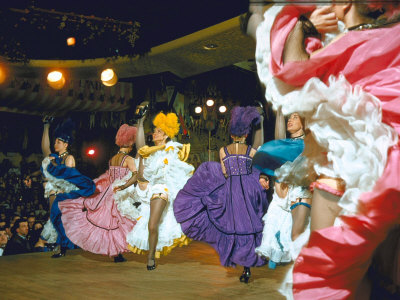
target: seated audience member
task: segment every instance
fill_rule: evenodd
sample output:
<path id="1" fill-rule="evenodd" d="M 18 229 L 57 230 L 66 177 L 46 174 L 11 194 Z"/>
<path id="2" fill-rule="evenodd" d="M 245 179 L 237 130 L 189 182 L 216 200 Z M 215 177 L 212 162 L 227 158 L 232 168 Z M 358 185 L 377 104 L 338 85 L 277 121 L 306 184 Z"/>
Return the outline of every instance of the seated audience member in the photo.
<path id="1" fill-rule="evenodd" d="M 2 256 L 5 248 L 7 244 L 8 240 L 8 236 L 5 230 L 5 227 L 0 227 L 0 256 Z"/>
<path id="2" fill-rule="evenodd" d="M 32 249 L 27 237 L 29 229 L 27 220 L 25 219 L 20 219 L 16 220 L 13 227 L 12 228 L 12 236 L 7 245 L 4 251 L 3 255 L 10 255 L 27 253 L 32 251 Z"/>

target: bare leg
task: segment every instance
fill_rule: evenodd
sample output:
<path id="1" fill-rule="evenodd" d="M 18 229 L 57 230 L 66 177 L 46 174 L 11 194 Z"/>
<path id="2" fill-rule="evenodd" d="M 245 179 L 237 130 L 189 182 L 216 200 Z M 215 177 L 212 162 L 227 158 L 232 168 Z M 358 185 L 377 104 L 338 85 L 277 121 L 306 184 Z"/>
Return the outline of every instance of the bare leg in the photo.
<path id="1" fill-rule="evenodd" d="M 249 10 L 252 14 L 249 19 L 248 22 L 246 34 L 250 36 L 256 40 L 256 30 L 258 26 L 263 20 L 264 19 L 263 14 L 263 10 L 264 4 L 256 1 L 252 1 L 250 0 Z"/>
<path id="2" fill-rule="evenodd" d="M 158 228 L 162 214 L 164 210 L 167 203 L 164 199 L 156 198 L 150 201 L 150 217 L 148 225 L 149 235 L 149 247 L 148 260 L 147 265 L 152 267 L 155 263 L 155 256 L 156 248 L 158 240 Z"/>
<path id="3" fill-rule="evenodd" d="M 336 218 L 339 214 L 341 210 L 341 208 L 338 204 L 340 197 L 319 189 L 315 188 L 314 189 L 312 204 L 313 206 L 311 212 L 311 231 L 317 230 L 333 226 L 334 222 Z"/>
<path id="4" fill-rule="evenodd" d="M 49 127 L 51 126 L 47 123 L 45 124 L 44 125 L 43 133 L 42 137 L 42 140 L 41 144 L 42 152 L 44 156 L 45 157 L 49 156 L 51 152 L 50 148 L 49 131 Z"/>
<path id="5" fill-rule="evenodd" d="M 298 206 L 294 208 L 291 212 L 293 221 L 292 226 L 292 239 L 293 241 L 297 239 L 297 237 L 303 233 L 307 225 L 310 213 L 310 208 L 307 207 L 303 205 L 298 205 Z"/>

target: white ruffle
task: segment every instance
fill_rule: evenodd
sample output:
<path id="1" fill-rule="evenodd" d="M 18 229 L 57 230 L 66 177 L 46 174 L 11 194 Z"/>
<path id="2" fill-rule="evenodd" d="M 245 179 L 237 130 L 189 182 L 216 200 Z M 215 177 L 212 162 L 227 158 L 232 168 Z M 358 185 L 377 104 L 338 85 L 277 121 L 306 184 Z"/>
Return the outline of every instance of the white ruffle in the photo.
<path id="1" fill-rule="evenodd" d="M 45 189 L 44 194 L 45 198 L 48 198 L 50 196 L 51 192 L 64 193 L 68 193 L 74 190 L 78 189 L 75 185 L 63 179 L 59 179 L 51 175 L 47 170 L 48 165 L 52 162 L 51 161 L 49 157 L 45 157 L 42 162 L 42 166 L 43 174 L 47 181 L 45 185 Z"/>
<path id="2" fill-rule="evenodd" d="M 176 221 L 173 210 L 173 203 L 177 194 L 183 187 L 194 171 L 194 167 L 182 161 L 178 157 L 178 153 L 183 144 L 171 141 L 166 144 L 165 150 L 160 150 L 152 154 L 146 159 L 144 159 L 144 171 L 143 176 L 149 181 L 146 190 L 136 189 L 133 195 L 134 202 L 140 202 L 140 216 L 137 223 L 131 232 L 127 236 L 127 243 L 131 246 L 147 251 L 149 247 L 148 242 L 148 223 L 150 215 L 150 200 L 153 194 L 158 193 L 163 193 L 168 195 L 168 202 L 160 221 L 157 247 L 157 251 L 161 251 L 164 247 L 172 246 L 175 239 L 182 237 L 183 233 L 180 224 Z"/>
<path id="3" fill-rule="evenodd" d="M 50 219 L 48 219 L 43 228 L 41 233 L 40 238 L 46 241 L 51 244 L 56 243 L 58 235 L 56 230 L 53 225 Z"/>
<path id="4" fill-rule="evenodd" d="M 113 197 L 116 204 L 117 208 L 121 215 L 128 218 L 132 220 L 136 220 L 140 215 L 140 209 L 133 205 L 135 201 L 134 196 L 136 188 L 134 184 L 123 190 L 120 190 L 114 193 Z M 132 176 L 132 172 L 130 172 L 121 179 L 116 179 L 112 184 L 112 188 L 114 188 L 125 184 Z"/>
<path id="5" fill-rule="evenodd" d="M 292 217 L 290 207 L 291 201 L 300 198 L 310 198 L 310 194 L 306 189 L 299 187 L 294 187 L 290 186 L 286 198 L 281 198 L 274 192 L 273 198 L 266 214 L 263 218 L 264 225 L 262 242 L 259 247 L 256 248 L 256 253 L 261 256 L 263 256 L 277 263 L 286 263 L 295 260 L 302 247 L 307 241 L 310 233 L 308 224 L 304 233 L 297 238 L 295 242 L 292 241 Z M 279 241 L 277 235 L 278 231 L 279 233 Z"/>

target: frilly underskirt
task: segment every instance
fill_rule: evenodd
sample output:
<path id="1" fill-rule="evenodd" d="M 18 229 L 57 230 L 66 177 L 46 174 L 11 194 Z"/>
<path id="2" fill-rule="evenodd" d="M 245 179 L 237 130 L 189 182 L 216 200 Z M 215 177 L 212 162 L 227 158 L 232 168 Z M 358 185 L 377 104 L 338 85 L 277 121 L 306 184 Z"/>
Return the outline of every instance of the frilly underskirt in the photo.
<path id="1" fill-rule="evenodd" d="M 293 243 L 292 238 L 292 217 L 290 207 L 291 201 L 297 198 L 310 198 L 310 193 L 299 187 L 290 187 L 287 196 L 284 198 L 280 198 L 275 192 L 267 212 L 263 217 L 264 227 L 262 241 L 259 247 L 255 249 L 257 254 L 267 258 L 276 263 L 287 263 L 295 260 L 302 247 L 307 243 L 310 232 L 309 221 L 304 231 Z"/>
<path id="2" fill-rule="evenodd" d="M 40 238 L 48 243 L 53 244 L 57 242 L 57 238 L 58 236 L 57 232 L 52 223 L 50 219 L 48 219 L 43 228 L 41 233 Z"/>

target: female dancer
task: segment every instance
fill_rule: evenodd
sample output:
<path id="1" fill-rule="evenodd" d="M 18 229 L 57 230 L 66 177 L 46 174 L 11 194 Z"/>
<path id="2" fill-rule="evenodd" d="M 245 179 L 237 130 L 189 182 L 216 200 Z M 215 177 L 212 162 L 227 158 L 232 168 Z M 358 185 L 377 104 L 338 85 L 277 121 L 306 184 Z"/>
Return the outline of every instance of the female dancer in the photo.
<path id="1" fill-rule="evenodd" d="M 190 149 L 190 145 L 183 145 L 171 140 L 179 131 L 179 125 L 177 116 L 173 113 L 159 113 L 153 121 L 154 128 L 153 139 L 155 146 L 150 147 L 146 146 L 139 149 L 140 159 L 138 187 L 135 192 L 134 201 L 141 202 L 140 209 L 140 216 L 136 225 L 133 229 L 127 236 L 128 248 L 135 253 L 142 253 L 148 250 L 147 265 L 147 270 L 153 270 L 156 268 L 155 259 L 162 254 L 166 255 L 176 246 L 187 245 L 189 241 L 183 233 L 180 226 L 176 221 L 174 216 L 172 207 L 177 193 L 182 188 L 193 172 L 194 168 L 185 162 L 188 157 Z M 143 125 L 141 122 L 138 134 L 144 140 Z"/>
<path id="2" fill-rule="evenodd" d="M 45 157 L 42 163 L 42 172 L 47 181 L 45 187 L 45 196 L 49 198 L 50 204 L 50 220 L 56 231 L 56 234 L 48 221 L 42 232 L 42 239 L 54 239 L 57 234 L 57 242 L 61 248 L 60 252 L 51 256 L 54 258 L 65 256 L 67 248 L 73 249 L 76 246 L 67 238 L 61 219 L 61 212 L 59 208 L 59 203 L 64 200 L 90 196 L 94 193 L 95 189 L 94 183 L 87 177 L 82 175 L 75 167 L 75 160 L 73 156 L 68 153 L 68 147 L 72 140 L 73 122 L 69 119 L 57 127 L 54 133 L 55 139 L 54 148 L 57 154 L 51 154 L 50 148 L 49 129 L 49 119 L 45 118 L 42 140 L 42 150 Z"/>
<path id="3" fill-rule="evenodd" d="M 252 158 L 256 150 L 245 143 L 246 138 L 250 131 L 252 124 L 260 121 L 260 115 L 255 107 L 235 107 L 232 111 L 230 126 L 230 133 L 234 143 L 220 149 L 220 163 L 214 162 L 208 162 L 201 164 L 193 176 L 178 194 L 174 204 L 174 210 L 177 221 L 181 224 L 183 232 L 189 237 L 198 240 L 205 241 L 215 248 L 220 257 L 221 264 L 225 266 L 234 266 L 238 264 L 244 266 L 243 274 L 239 277 L 241 282 L 248 283 L 251 275 L 249 267 L 261 266 L 265 264 L 265 260 L 255 254 L 255 247 L 260 246 L 262 235 L 262 217 L 268 206 L 266 191 L 262 187 L 259 182 L 260 172 L 252 167 Z"/>
<path id="4" fill-rule="evenodd" d="M 400 125 L 399 83 L 392 75 L 400 73 L 400 62 L 399 58 L 400 40 L 396 37 L 400 34 L 399 15 L 395 8 L 398 2 L 362 3 L 350 2 L 329 6 L 329 13 L 346 24 L 347 31 L 321 50 L 310 54 L 305 51 L 304 42 L 307 37 L 318 34 L 306 17 L 315 7 L 299 6 L 272 7 L 267 11 L 265 21 L 257 28 L 257 60 L 260 78 L 267 86 L 267 98 L 274 102 L 275 107 L 281 106 L 286 113 L 294 110 L 307 114 L 312 135 L 305 147 L 319 146 L 321 151 L 311 151 L 310 160 L 319 178 L 314 185 L 313 206 L 311 218 L 312 233 L 308 245 L 302 251 L 296 261 L 293 272 L 293 290 L 295 298 L 341 298 L 354 297 L 369 264 L 369 259 L 379 243 L 384 239 L 388 231 L 399 220 L 400 212 L 397 202 L 400 196 L 398 181 L 400 177 L 400 148 L 398 137 Z M 341 226 L 332 227 L 334 223 Z"/>
<path id="5" fill-rule="evenodd" d="M 115 142 L 120 148 L 118 152 L 110 159 L 108 171 L 93 181 L 96 183 L 96 193 L 90 197 L 80 198 L 68 201 L 60 202 L 59 205 L 62 215 L 62 219 L 67 236 L 73 243 L 85 250 L 93 253 L 114 256 L 114 262 L 122 262 L 126 260 L 121 254 L 127 250 L 126 245 L 126 236 L 132 229 L 136 223 L 137 211 L 132 202 L 130 195 L 134 193 L 135 187 L 134 185 L 137 181 L 137 171 L 134 160 L 129 154 L 132 150 L 136 137 L 137 128 L 124 123 L 119 129 L 115 138 Z M 123 211 L 130 213 L 123 215 L 120 214 L 120 206 Z"/>
<path id="6" fill-rule="evenodd" d="M 275 270 L 276 264 L 289 262 L 296 258 L 296 253 L 293 242 L 301 235 L 307 226 L 311 207 L 311 194 L 306 187 L 295 186 L 289 183 L 291 178 L 279 178 L 279 181 L 274 181 L 274 193 L 273 198 L 267 213 L 263 218 L 264 225 L 263 236 L 261 244 L 256 250 L 258 254 L 269 259 L 269 267 Z M 285 164 L 285 168 L 304 150 L 304 138 L 303 121 L 297 113 L 290 114 L 287 124 L 287 130 L 290 134 L 290 139 L 284 139 L 271 141 L 264 144 L 257 152 L 253 160 L 254 166 L 259 169 L 262 173 L 273 177 L 277 177 L 275 170 Z M 300 249 L 308 239 L 308 235 L 301 241 Z"/>

